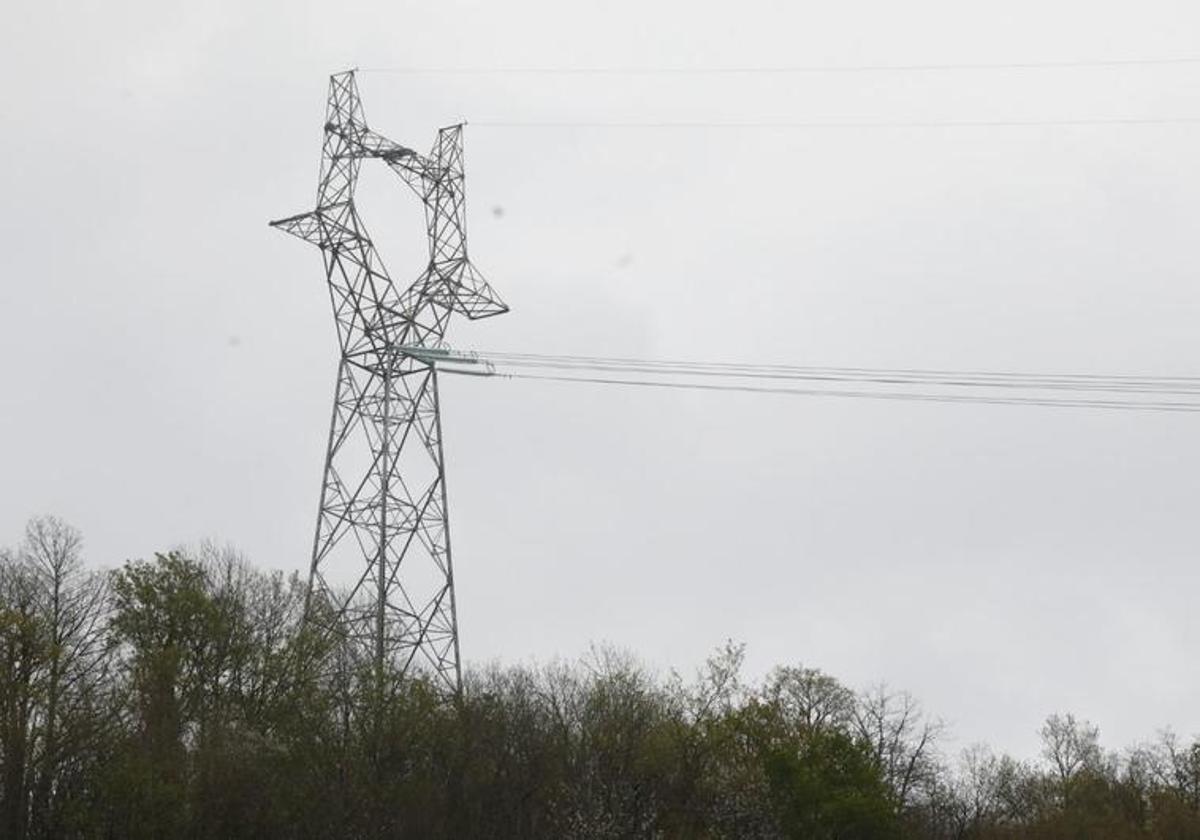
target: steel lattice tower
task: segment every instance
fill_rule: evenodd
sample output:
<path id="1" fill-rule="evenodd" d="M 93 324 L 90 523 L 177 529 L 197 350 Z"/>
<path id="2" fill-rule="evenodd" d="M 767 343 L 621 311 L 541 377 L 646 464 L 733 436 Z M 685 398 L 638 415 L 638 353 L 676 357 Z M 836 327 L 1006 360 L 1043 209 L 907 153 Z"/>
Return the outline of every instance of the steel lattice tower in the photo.
<path id="1" fill-rule="evenodd" d="M 324 631 L 344 633 L 368 647 L 379 675 L 390 666 L 400 675 L 431 671 L 442 686 L 457 692 L 461 680 L 437 374 L 428 351 L 438 349 L 453 312 L 477 319 L 506 312 L 507 308 L 468 260 L 465 231 L 462 125 L 442 128 L 427 157 L 389 140 L 367 127 L 353 70 L 331 76 L 316 210 L 270 223 L 318 247 L 322 254 L 341 352 L 309 580 L 306 620 Z M 428 266 L 412 285 L 401 291 L 388 275 L 355 207 L 355 187 L 362 159 L 380 159 L 419 196 L 424 205 L 429 248 Z M 354 571 L 348 586 L 333 586 L 328 578 L 333 569 Z"/>

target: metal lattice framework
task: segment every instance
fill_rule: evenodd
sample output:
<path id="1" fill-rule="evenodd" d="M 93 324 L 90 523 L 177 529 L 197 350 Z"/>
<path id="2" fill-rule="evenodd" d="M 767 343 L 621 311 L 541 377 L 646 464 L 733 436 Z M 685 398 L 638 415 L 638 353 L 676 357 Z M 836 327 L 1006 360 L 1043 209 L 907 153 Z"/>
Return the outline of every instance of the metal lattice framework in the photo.
<path id="1" fill-rule="evenodd" d="M 306 620 L 329 632 L 345 633 L 368 648 L 379 674 L 390 666 L 400 675 L 429 670 L 444 687 L 457 691 L 461 681 L 437 375 L 429 351 L 439 348 L 452 312 L 476 319 L 507 312 L 506 307 L 468 260 L 465 231 L 462 125 L 440 129 L 431 153 L 422 155 L 367 128 L 353 70 L 331 76 L 316 210 L 270 223 L 318 247 L 322 254 L 341 352 L 310 575 Z M 424 204 L 429 248 L 429 265 L 412 285 L 401 291 L 388 275 L 355 207 L 355 188 L 362 160 L 380 159 L 416 193 Z M 352 574 L 347 583 L 334 585 L 330 576 Z"/>

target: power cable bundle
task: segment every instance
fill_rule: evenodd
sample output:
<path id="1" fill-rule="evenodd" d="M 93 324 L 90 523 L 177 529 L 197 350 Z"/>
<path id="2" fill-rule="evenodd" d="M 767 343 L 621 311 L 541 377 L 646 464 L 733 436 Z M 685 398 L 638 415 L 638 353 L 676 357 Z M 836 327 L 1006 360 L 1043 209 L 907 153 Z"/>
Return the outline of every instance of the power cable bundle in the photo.
<path id="1" fill-rule="evenodd" d="M 442 373 L 599 385 L 842 398 L 1170 412 L 1200 412 L 1200 377 L 1145 375 L 1059 374 L 927 369 L 806 366 L 775 364 L 756 364 L 500 352 L 464 353 L 445 349 L 405 348 L 410 354 L 431 361 Z"/>

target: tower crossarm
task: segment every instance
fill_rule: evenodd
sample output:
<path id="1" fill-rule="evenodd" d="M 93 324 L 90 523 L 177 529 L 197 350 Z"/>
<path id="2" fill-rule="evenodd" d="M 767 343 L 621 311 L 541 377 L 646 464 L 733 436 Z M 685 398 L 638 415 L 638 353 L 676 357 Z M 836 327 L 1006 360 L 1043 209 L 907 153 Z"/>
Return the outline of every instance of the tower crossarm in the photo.
<path id="1" fill-rule="evenodd" d="M 385 345 L 435 345 L 445 333 L 450 312 L 476 319 L 506 312 L 507 307 L 468 259 L 466 248 L 465 196 L 462 160 L 462 124 L 441 129 L 431 152 L 425 156 L 368 128 L 352 71 L 332 76 L 325 124 L 321 174 L 315 210 L 272 222 L 273 226 L 319 247 L 323 253 L 343 351 L 360 355 L 366 348 L 380 353 Z M 355 208 L 354 195 L 361 160 L 380 159 L 420 197 L 425 208 L 429 255 L 425 271 L 402 293 L 388 275 Z"/>
<path id="2" fill-rule="evenodd" d="M 429 262 L 425 271 L 401 296 L 400 310 L 418 312 L 427 307 L 435 307 L 448 312 L 455 312 L 474 320 L 508 312 L 508 307 L 469 260 L 466 241 L 465 196 L 465 178 L 463 164 L 463 124 L 441 128 L 429 156 L 410 156 L 387 160 L 388 165 L 421 197 L 425 210 L 429 250 Z"/>

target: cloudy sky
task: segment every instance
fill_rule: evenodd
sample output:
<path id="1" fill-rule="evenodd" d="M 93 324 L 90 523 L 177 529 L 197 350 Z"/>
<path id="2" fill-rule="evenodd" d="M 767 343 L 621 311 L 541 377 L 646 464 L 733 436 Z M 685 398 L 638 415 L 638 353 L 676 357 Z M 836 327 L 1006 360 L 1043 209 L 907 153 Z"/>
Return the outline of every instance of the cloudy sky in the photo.
<path id="1" fill-rule="evenodd" d="M 15 543 L 28 516 L 55 512 L 84 530 L 89 561 L 101 567 L 206 537 L 234 544 L 264 568 L 307 568 L 337 352 L 318 255 L 265 225 L 313 204 L 327 74 L 356 65 L 370 123 L 399 142 L 427 149 L 437 126 L 465 119 L 472 258 L 513 309 L 503 318 L 451 327 L 458 348 L 799 364 L 1199 375 L 1200 126 L 1188 123 L 831 129 L 504 127 L 488 123 L 723 123 L 1021 121 L 1200 116 L 1200 64 L 1056 68 L 709 74 L 392 73 L 401 68 L 718 68 L 1064 62 L 1200 56 L 1200 8 L 1185 2 L 733 2 L 132 3 L 20 2 L 0 32 L 3 276 L 0 280 L 0 542 Z M 463 654 L 472 662 L 578 656 L 593 640 L 631 648 L 656 667 L 689 671 L 726 638 L 745 641 L 752 675 L 780 662 L 819 666 L 857 687 L 881 680 L 914 693 L 964 744 L 981 739 L 1028 755 L 1043 716 L 1067 708 L 1098 723 L 1111 746 L 1151 736 L 1159 726 L 1198 731 L 1200 427 L 1192 416 L 617 390 L 580 385 L 454 379 L 445 383 L 444 412 Z M 395 277 L 416 276 L 425 258 L 419 206 L 384 169 L 365 170 L 360 203 Z"/>

